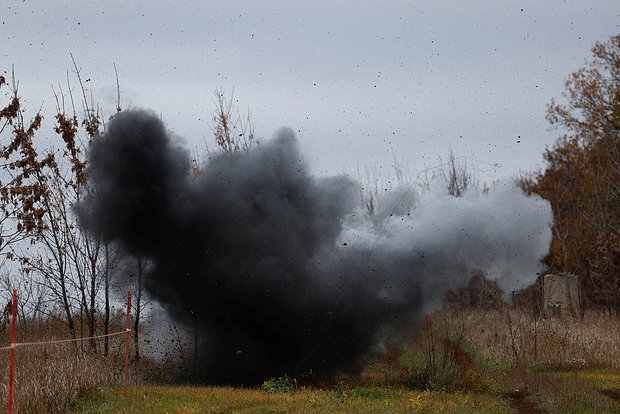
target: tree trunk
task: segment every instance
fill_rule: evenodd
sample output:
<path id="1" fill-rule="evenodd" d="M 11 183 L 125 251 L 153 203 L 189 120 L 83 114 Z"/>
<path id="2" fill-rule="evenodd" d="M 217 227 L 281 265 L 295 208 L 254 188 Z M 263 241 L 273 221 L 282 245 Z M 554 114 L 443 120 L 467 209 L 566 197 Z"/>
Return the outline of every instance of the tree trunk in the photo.
<path id="1" fill-rule="evenodd" d="M 104 282 L 104 298 L 105 306 L 103 326 L 104 330 L 104 335 L 108 335 L 109 334 L 110 316 L 109 285 L 109 268 L 110 264 L 109 243 L 105 243 L 105 259 Z M 109 337 L 105 336 L 104 339 L 104 356 L 108 356 L 109 350 Z"/>
<path id="2" fill-rule="evenodd" d="M 139 328 L 141 308 L 142 282 L 143 270 L 143 260 L 141 255 L 138 255 L 138 262 L 137 285 L 134 326 L 133 328 L 134 336 L 134 344 L 135 360 L 139 361 L 140 357 L 139 338 Z"/>
<path id="3" fill-rule="evenodd" d="M 64 281 L 64 276 L 61 276 L 61 284 L 62 300 L 63 308 L 65 312 L 68 327 L 71 339 L 76 339 L 76 332 L 73 318 L 71 312 L 71 307 L 69 302 L 65 284 Z M 77 345 L 74 341 L 74 347 Z"/>

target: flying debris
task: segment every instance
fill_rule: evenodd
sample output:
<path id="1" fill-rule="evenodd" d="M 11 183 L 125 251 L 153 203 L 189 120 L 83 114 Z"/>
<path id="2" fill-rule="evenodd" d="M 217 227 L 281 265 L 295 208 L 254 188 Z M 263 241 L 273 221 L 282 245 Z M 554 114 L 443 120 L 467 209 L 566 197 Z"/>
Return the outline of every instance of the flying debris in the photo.
<path id="1" fill-rule="evenodd" d="M 426 307 L 436 302 L 448 289 L 464 285 L 477 271 L 484 270 L 508 292 L 533 283 L 542 258 L 548 251 L 551 235 L 552 212 L 548 203 L 536 197 L 526 197 L 511 183 L 499 183 L 487 193 L 468 193 L 458 198 L 434 191 L 419 193 L 407 187 L 388 195 L 371 218 L 361 210 L 359 184 L 343 176 L 313 177 L 302 159 L 293 130 L 282 128 L 273 139 L 248 152 L 212 157 L 198 175 L 193 174 L 189 154 L 155 114 L 138 109 L 115 114 L 103 136 L 94 138 L 89 155 L 88 176 L 94 189 L 78 208 L 82 225 L 106 240 L 119 242 L 129 254 L 147 256 L 153 263 L 146 276 L 146 290 L 178 321 L 199 330 L 205 341 L 199 356 L 199 382 L 253 385 L 273 376 L 311 374 L 317 378 L 360 371 L 366 355 L 388 337 L 413 329 Z"/>

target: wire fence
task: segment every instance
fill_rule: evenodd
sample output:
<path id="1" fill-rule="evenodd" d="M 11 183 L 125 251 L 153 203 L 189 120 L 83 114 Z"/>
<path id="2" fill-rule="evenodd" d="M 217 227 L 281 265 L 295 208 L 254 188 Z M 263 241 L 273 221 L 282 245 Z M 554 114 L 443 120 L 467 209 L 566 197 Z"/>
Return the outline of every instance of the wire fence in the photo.
<path id="1" fill-rule="evenodd" d="M 43 345 L 56 344 L 78 342 L 95 339 L 99 339 L 107 337 L 111 337 L 129 333 L 133 330 L 129 329 L 125 329 L 125 330 L 112 333 L 105 334 L 92 336 L 88 337 L 83 337 L 71 339 L 53 340 L 46 341 L 24 342 L 16 342 L 9 345 L 0 347 L 0 351 L 13 349 L 19 347 L 30 346 Z"/>
<path id="2" fill-rule="evenodd" d="M 24 347 L 68 343 L 75 343 L 87 340 L 93 340 L 116 336 L 125 335 L 125 356 L 124 379 L 124 398 L 127 398 L 129 363 L 129 336 L 131 332 L 130 326 L 131 322 L 131 293 L 128 291 L 127 298 L 126 329 L 121 331 L 111 333 L 78 338 L 74 338 L 42 341 L 22 342 L 16 342 L 17 303 L 17 291 L 13 289 L 13 295 L 10 312 L 11 314 L 11 340 L 9 345 L 0 347 L 0 351 L 6 350 L 10 350 L 9 386 L 8 384 L 8 414 L 13 414 L 13 397 L 15 370 L 15 352 L 17 347 Z"/>

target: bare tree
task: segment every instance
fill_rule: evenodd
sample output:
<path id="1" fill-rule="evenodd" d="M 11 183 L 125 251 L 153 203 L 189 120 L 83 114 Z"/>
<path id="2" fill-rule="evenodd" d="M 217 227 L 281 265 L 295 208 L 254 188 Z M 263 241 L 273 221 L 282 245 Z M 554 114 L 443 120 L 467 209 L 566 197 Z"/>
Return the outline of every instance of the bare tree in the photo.
<path id="1" fill-rule="evenodd" d="M 88 336 L 95 336 L 99 288 L 99 281 L 105 269 L 103 246 L 100 240 L 80 228 L 73 207 L 79 203 L 88 186 L 85 174 L 86 162 L 84 154 L 85 147 L 94 137 L 98 136 L 101 123 L 100 111 L 95 108 L 92 97 L 88 98 L 80 71 L 74 60 L 74 74 L 78 81 L 83 115 L 80 123 L 75 106 L 75 100 L 69 74 L 67 74 L 67 95 L 61 86 L 58 91 L 54 90 L 57 106 L 56 124 L 54 130 L 62 139 L 64 143 L 61 151 L 50 151 L 52 162 L 46 173 L 38 172 L 34 175 L 37 184 L 46 189 L 35 202 L 42 212 L 40 219 L 42 224 L 30 231 L 33 242 L 39 246 L 33 255 L 24 252 L 21 257 L 28 262 L 26 268 L 36 271 L 44 276 L 51 293 L 62 305 L 65 316 L 65 322 L 72 338 L 77 338 L 76 316 L 80 315 L 78 327 L 82 328 L 85 322 Z M 90 345 L 93 351 L 96 347 L 96 342 L 91 340 Z M 84 130 L 86 138 L 81 138 L 80 127 Z M 80 328 L 80 335 L 84 337 L 84 331 Z M 65 104 L 68 99 L 70 105 Z"/>
<path id="2" fill-rule="evenodd" d="M 462 161 L 456 157 L 452 149 L 449 154 L 447 163 L 441 171 L 442 176 L 449 194 L 456 197 L 461 197 L 464 193 L 472 184 L 472 175 L 468 170 L 466 162 Z"/>
<path id="3" fill-rule="evenodd" d="M 136 277 L 134 289 L 135 293 L 134 316 L 133 325 L 134 347 L 134 356 L 136 361 L 139 361 L 140 357 L 139 332 L 141 320 L 141 314 L 143 310 L 144 303 L 143 298 L 143 288 L 144 274 L 148 261 L 140 254 L 139 254 L 136 261 Z"/>
<path id="4" fill-rule="evenodd" d="M 104 335 L 108 335 L 110 332 L 110 284 L 113 262 L 114 251 L 110 243 L 104 243 L 104 267 L 103 271 L 104 291 L 104 318 L 103 323 Z M 104 336 L 104 355 L 107 356 L 109 352 L 109 336 Z"/>
<path id="5" fill-rule="evenodd" d="M 260 140 L 256 137 L 254 124 L 249 111 L 242 116 L 234 104 L 234 90 L 228 99 L 222 90 L 216 88 L 214 95 L 215 113 L 212 118 L 211 127 L 215 140 L 217 150 L 226 154 L 233 154 L 250 150 L 259 144 Z"/>
<path id="6" fill-rule="evenodd" d="M 49 315 L 46 311 L 46 301 L 47 291 L 45 285 L 34 279 L 18 272 L 13 271 L 5 273 L 0 280 L 0 284 L 7 296 L 0 301 L 0 305 L 4 306 L 12 301 L 10 294 L 13 290 L 17 290 L 19 298 L 17 315 L 19 319 L 20 331 L 24 336 L 28 335 L 31 324 L 40 322 Z M 1 331 L 5 331 L 9 323 L 7 319 L 3 318 Z"/>

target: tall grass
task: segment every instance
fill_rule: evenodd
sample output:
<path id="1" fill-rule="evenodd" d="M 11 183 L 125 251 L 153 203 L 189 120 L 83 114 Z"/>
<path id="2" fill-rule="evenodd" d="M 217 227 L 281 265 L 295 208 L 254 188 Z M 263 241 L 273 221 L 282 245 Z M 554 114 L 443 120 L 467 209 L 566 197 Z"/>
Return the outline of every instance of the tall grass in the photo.
<path id="1" fill-rule="evenodd" d="M 472 392 L 480 392 L 488 389 L 499 388 L 520 382 L 519 376 L 528 377 L 531 371 L 560 371 L 592 368 L 620 369 L 620 320 L 611 318 L 603 312 L 588 312 L 583 319 L 556 317 L 545 319 L 517 308 L 506 305 L 494 310 L 487 310 L 467 308 L 442 310 L 428 316 L 413 339 L 397 343 L 388 343 L 382 353 L 371 359 L 364 373 L 364 380 L 377 384 L 404 384 L 415 389 Z"/>
<path id="2" fill-rule="evenodd" d="M 620 369 L 620 320 L 611 318 L 604 313 L 588 312 L 583 319 L 563 318 L 544 319 L 518 309 L 506 306 L 495 310 L 465 309 L 440 311 L 428 316 L 426 321 L 420 326 L 416 338 L 397 344 L 388 344 L 384 352 L 371 360 L 365 372 L 359 377 L 350 379 L 352 385 L 388 387 L 397 383 L 407 388 L 437 390 L 444 392 L 485 393 L 527 387 L 541 390 L 536 399 L 541 406 L 567 404 L 571 401 L 554 401 L 558 398 L 527 372 L 541 368 L 545 372 L 568 368 L 599 368 Z M 124 335 L 111 340 L 110 353 L 107 357 L 91 351 L 88 342 L 82 347 L 69 344 L 26 347 L 17 348 L 14 400 L 17 413 L 45 413 L 68 412 L 72 403 L 81 397 L 90 395 L 102 386 L 121 384 L 124 362 Z M 170 360 L 158 364 L 145 358 L 140 366 L 133 364 L 130 383 L 165 383 Z M 6 407 L 7 397 L 9 351 L 0 351 L 0 411 Z M 63 338 L 62 330 L 43 326 L 31 327 L 23 341 L 42 340 Z M 594 384 L 587 389 L 580 385 L 583 380 L 564 379 L 561 385 L 567 390 L 577 387 L 581 397 L 593 398 L 598 392 Z M 7 334 L 3 333 L 2 344 L 8 344 Z"/>
<path id="3" fill-rule="evenodd" d="M 16 359 L 14 389 L 14 408 L 16 413 L 61 413 L 68 412 L 70 405 L 77 397 L 86 395 L 98 385 L 103 385 L 118 382 L 121 378 L 119 368 L 123 369 L 119 358 L 106 359 L 88 352 L 74 349 L 71 345 L 55 345 L 39 349 L 17 348 L 16 353 Z M 7 350 L 0 354 L 3 360 L 0 365 L 2 369 L 0 377 L 2 391 L 0 401 L 2 409 L 7 406 L 8 384 L 8 366 L 9 354 Z M 116 359 L 118 364 L 112 362 Z"/>
<path id="4" fill-rule="evenodd" d="M 459 310 L 444 310 L 433 315 L 431 319 L 448 325 L 448 329 L 464 333 L 465 340 L 483 357 L 498 364 L 527 367 L 575 368 L 584 367 L 620 369 L 620 319 L 609 317 L 605 312 L 588 311 L 583 318 L 561 317 L 543 318 L 516 308 L 507 306 L 497 310 L 481 310 L 477 309 Z"/>
<path id="5" fill-rule="evenodd" d="M 15 376 L 13 392 L 13 407 L 15 413 L 62 413 L 69 412 L 70 406 L 78 397 L 87 395 L 98 386 L 121 383 L 124 366 L 124 336 L 110 338 L 110 354 L 104 358 L 102 351 L 103 343 L 99 344 L 98 353 L 91 350 L 89 342 L 37 345 L 17 347 L 15 351 Z M 36 342 L 67 338 L 66 330 L 51 321 L 30 323 L 27 329 L 18 330 L 17 342 Z M 9 350 L 1 350 L 0 355 L 0 412 L 7 408 L 9 376 Z M 2 346 L 10 343 L 9 332 L 4 331 L 0 336 Z"/>

